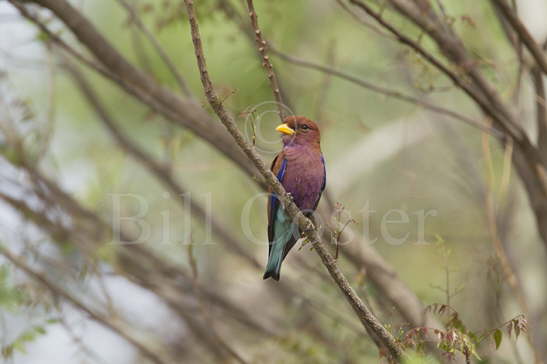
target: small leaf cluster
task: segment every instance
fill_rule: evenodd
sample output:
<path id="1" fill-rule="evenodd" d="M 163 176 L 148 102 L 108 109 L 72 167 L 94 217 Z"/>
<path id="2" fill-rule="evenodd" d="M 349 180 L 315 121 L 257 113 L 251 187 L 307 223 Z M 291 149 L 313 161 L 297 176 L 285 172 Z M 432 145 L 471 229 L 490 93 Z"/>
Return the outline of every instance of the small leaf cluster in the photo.
<path id="1" fill-rule="evenodd" d="M 413 349 L 419 352 L 423 352 L 428 341 L 436 340 L 437 346 L 447 357 L 452 358 L 459 352 L 469 361 L 471 357 L 481 360 L 477 352 L 477 347 L 487 339 L 491 339 L 495 344 L 497 350 L 500 346 L 502 341 L 504 331 L 506 331 L 508 336 L 516 339 L 523 333 L 527 331 L 528 324 L 524 315 L 519 315 L 497 327 L 492 329 L 480 331 L 473 331 L 469 330 L 461 319 L 457 311 L 447 304 L 433 304 L 426 307 L 426 312 L 437 315 L 442 318 L 445 329 L 443 330 L 435 328 L 421 327 L 414 328 L 406 332 L 400 340 L 402 345 L 405 349 Z"/>

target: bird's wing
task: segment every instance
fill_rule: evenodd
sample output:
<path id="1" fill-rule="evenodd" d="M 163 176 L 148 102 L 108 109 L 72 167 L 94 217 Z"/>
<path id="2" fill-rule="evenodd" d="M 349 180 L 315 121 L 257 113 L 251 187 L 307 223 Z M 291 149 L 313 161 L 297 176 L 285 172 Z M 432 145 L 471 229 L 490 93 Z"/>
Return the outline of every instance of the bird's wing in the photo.
<path id="1" fill-rule="evenodd" d="M 271 250 L 271 244 L 274 238 L 274 221 L 279 205 L 279 201 L 277 197 L 271 192 L 268 202 L 268 238 L 270 245 Z M 275 158 L 272 163 L 271 167 L 271 171 L 275 174 L 279 181 L 282 182 L 286 171 L 287 165 L 287 160 L 286 160 L 283 152 L 280 152 Z"/>
<path id="2" fill-rule="evenodd" d="M 321 159 L 323 170 L 323 178 L 322 182 L 321 189 L 318 196 L 314 206 L 314 210 L 316 209 L 319 202 L 321 198 L 321 196 L 326 186 L 326 172 L 325 161 L 323 155 L 321 155 Z"/>

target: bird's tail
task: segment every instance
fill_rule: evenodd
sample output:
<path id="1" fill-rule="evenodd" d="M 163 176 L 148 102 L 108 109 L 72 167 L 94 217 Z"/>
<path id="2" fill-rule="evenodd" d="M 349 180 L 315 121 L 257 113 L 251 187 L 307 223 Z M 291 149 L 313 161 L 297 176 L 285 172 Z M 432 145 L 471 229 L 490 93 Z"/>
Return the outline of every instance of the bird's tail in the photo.
<path id="1" fill-rule="evenodd" d="M 290 219 L 281 208 L 279 208 L 276 215 L 274 231 L 275 231 L 274 238 L 269 255 L 265 273 L 262 279 L 266 279 L 270 277 L 277 281 L 279 280 L 281 266 L 287 252 L 294 243 L 296 239 L 298 228 Z"/>
<path id="2" fill-rule="evenodd" d="M 266 268 L 266 270 L 264 274 L 263 279 L 272 278 L 277 281 L 279 281 L 280 275 L 280 271 L 283 259 L 284 244 L 280 243 L 276 245 L 277 241 L 273 244 L 272 249 L 268 258 L 268 262 Z"/>

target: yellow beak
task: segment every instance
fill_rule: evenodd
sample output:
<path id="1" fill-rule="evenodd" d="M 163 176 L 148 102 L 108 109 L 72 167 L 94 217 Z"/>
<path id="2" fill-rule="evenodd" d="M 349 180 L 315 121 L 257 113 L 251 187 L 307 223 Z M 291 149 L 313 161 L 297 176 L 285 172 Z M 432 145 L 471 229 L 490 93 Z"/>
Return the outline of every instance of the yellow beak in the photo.
<path id="1" fill-rule="evenodd" d="M 289 135 L 293 135 L 295 132 L 295 130 L 291 128 L 285 123 L 278 126 L 277 126 L 275 130 L 284 134 Z"/>

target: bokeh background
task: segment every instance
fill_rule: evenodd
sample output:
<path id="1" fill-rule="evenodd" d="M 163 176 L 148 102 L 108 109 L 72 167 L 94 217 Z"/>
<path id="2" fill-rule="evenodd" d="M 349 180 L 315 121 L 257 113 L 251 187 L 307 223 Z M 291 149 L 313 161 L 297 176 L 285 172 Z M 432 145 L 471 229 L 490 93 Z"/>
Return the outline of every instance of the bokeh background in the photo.
<path id="1" fill-rule="evenodd" d="M 494 240 L 499 238 L 522 286 L 528 317 L 538 341 L 547 338 L 545 249 L 521 183 L 497 139 L 470 125 L 412 103 L 404 102 L 317 70 L 300 66 L 270 53 L 291 111 L 317 121 L 321 128 L 323 152 L 327 162 L 328 198 L 321 201 L 322 226 L 341 226 L 351 218 L 340 250 L 367 245 L 376 250 L 423 304 L 449 304 L 472 332 L 491 330 L 525 311 L 511 286 L 506 283 L 496 253 Z M 282 294 L 279 283 L 262 280 L 262 270 L 240 256 L 187 207 L 183 209 L 172 194 L 114 141 L 64 68 L 57 53 L 47 44 L 47 37 L 5 1 L 0 6 L 0 121 L 19 134 L 27 154 L 61 188 L 106 221 L 121 224 L 135 234 L 150 232 L 139 242 L 182 269 L 193 272 L 196 283 L 228 299 L 247 316 L 272 332 L 259 334 L 194 296 L 188 296 L 188 314 L 220 337 L 248 363 L 317 362 L 378 363 L 378 352 L 310 247 L 297 245 L 283 265 L 282 280 L 295 291 Z M 276 1 L 256 1 L 260 24 L 271 45 L 281 53 L 340 70 L 379 87 L 395 90 L 487 123 L 477 107 L 443 75 L 395 41 L 357 9 L 346 10 L 336 1 Z M 206 345 L 201 345 L 186 322 L 156 295 L 121 274 L 113 256 L 119 243 L 106 238 L 101 247 L 84 253 L 69 240 L 58 242 L 6 202 L 0 204 L 0 241 L 38 271 L 100 311 L 121 321 L 147 343 L 168 346 L 182 362 L 221 362 Z M 264 265 L 267 257 L 265 196 L 255 182 L 229 159 L 190 132 L 170 122 L 88 68 L 78 65 L 124 134 L 166 166 L 188 194 L 227 229 L 247 255 Z M 135 363 L 148 362 L 132 345 L 34 282 L 4 259 L 0 271 L 0 342 L 6 363 Z M 249 140 L 254 142 L 268 164 L 282 146 L 274 127 L 279 123 L 269 84 L 254 46 L 237 18 L 228 16 L 222 1 L 196 1 L 209 70 L 217 91 Z M 502 97 L 515 111 L 532 138 L 536 135 L 534 91 L 527 75 L 520 77 L 518 60 L 489 1 L 441 0 L 445 12 L 474 55 L 478 66 Z M 175 78 L 124 8 L 115 0 L 71 1 L 128 60 L 175 93 L 182 94 Z M 202 91 L 182 1 L 128 1 L 185 79 L 196 103 L 212 114 Z M 396 335 L 409 328 L 404 318 L 368 277 L 367 268 L 353 263 L 342 253 L 337 261 L 351 283 Z M 498 351 L 489 337 L 476 350 L 488 363 L 533 363 L 528 339 L 505 336 Z M 0 138 L 0 189 L 34 206 L 26 177 L 13 166 L 14 157 Z M 519 15 L 539 43 L 547 37 L 547 4 L 540 0 L 518 1 Z M 32 8 L 63 39 L 85 54 L 84 48 L 50 12 Z M 388 9 L 383 15 L 415 39 L 421 36 L 417 29 Z M 248 22 L 242 2 L 230 0 L 229 4 Z M 139 215 L 141 226 L 124 217 Z M 238 362 L 228 355 L 224 362 Z"/>

